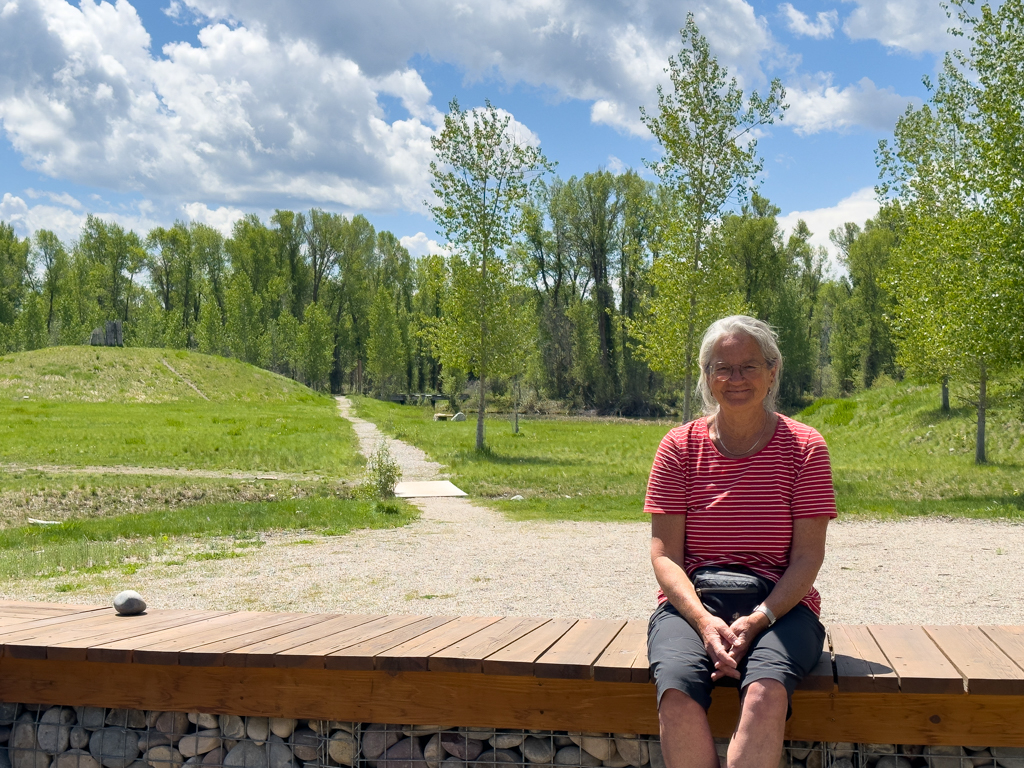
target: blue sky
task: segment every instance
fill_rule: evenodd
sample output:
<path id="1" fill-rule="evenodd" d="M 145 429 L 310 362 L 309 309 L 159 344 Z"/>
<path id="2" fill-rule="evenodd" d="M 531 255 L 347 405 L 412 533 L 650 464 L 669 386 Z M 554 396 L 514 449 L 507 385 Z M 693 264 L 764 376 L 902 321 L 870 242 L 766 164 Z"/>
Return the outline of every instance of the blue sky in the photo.
<path id="1" fill-rule="evenodd" d="M 938 0 L 843 0 L 839 2 L 629 2 L 615 0 L 379 0 L 372 4 L 310 0 L 80 0 L 0 0 L 0 216 L 24 235 L 44 226 L 71 240 L 89 211 L 143 231 L 181 218 L 205 221 L 226 231 L 240 213 L 317 207 L 366 215 L 378 228 L 393 230 L 417 254 L 436 247 L 437 236 L 420 203 L 429 195 L 430 140 L 451 97 L 472 108 L 488 98 L 535 135 L 562 177 L 604 168 L 639 167 L 658 150 L 639 122 L 639 105 L 653 106 L 668 54 L 679 50 L 679 28 L 691 10 L 716 54 L 745 88 L 764 90 L 772 77 L 783 80 L 791 107 L 783 122 L 767 130 L 758 143 L 764 162 L 762 190 L 782 211 L 784 227 L 804 217 L 824 245 L 830 227 L 873 215 L 874 149 L 906 106 L 927 97 L 920 78 L 935 71 L 952 38 Z"/>

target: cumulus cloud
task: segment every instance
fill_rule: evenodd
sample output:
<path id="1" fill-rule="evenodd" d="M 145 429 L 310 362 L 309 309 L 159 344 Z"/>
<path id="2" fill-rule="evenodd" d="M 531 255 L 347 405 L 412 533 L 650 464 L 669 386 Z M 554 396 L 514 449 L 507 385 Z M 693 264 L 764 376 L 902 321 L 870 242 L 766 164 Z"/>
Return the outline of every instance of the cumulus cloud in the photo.
<path id="1" fill-rule="evenodd" d="M 22 198 L 5 192 L 0 203 L 0 221 L 5 221 L 12 226 L 17 234 L 22 237 L 32 236 L 38 229 L 47 229 L 53 231 L 62 241 L 69 243 L 77 239 L 86 218 L 85 213 L 65 207 L 45 204 L 31 205 Z"/>
<path id="2" fill-rule="evenodd" d="M 876 215 L 879 207 L 873 187 L 865 187 L 842 199 L 836 205 L 812 210 L 790 212 L 778 218 L 780 228 L 786 237 L 791 234 L 800 220 L 805 221 L 812 233 L 810 241 L 812 245 L 825 247 L 834 260 L 837 256 L 836 250 L 829 240 L 829 232 L 847 222 L 853 222 L 862 227 L 866 220 Z"/>
<path id="3" fill-rule="evenodd" d="M 189 220 L 208 225 L 219 231 L 225 237 L 229 237 L 235 222 L 246 214 L 240 209 L 228 206 L 222 206 L 211 210 L 205 203 L 193 202 L 182 205 L 182 210 Z"/>
<path id="4" fill-rule="evenodd" d="M 819 73 L 815 78 L 809 78 L 787 85 L 787 101 L 791 105 L 785 116 L 785 123 L 793 127 L 799 135 L 807 135 L 826 130 L 842 131 L 857 127 L 879 130 L 891 130 L 896 120 L 905 110 L 908 104 L 920 104 L 920 100 L 914 97 L 901 96 L 891 88 L 879 88 L 867 77 L 840 89 L 834 85 L 830 74 Z"/>
<path id="5" fill-rule="evenodd" d="M 957 21 L 947 16 L 940 3 L 930 0 L 843 0 L 857 5 L 844 23 L 843 30 L 852 40 L 873 39 L 888 47 L 916 53 L 929 52 L 944 52 L 952 47 L 952 39 L 948 32 L 949 28 L 959 26 Z"/>
<path id="6" fill-rule="evenodd" d="M 400 237 L 400 244 L 409 251 L 410 255 L 417 258 L 430 254 L 435 254 L 444 255 L 448 252 L 445 246 L 430 238 L 422 231 L 415 235 Z"/>
<path id="7" fill-rule="evenodd" d="M 790 31 L 799 36 L 806 36 L 816 39 L 822 39 L 831 38 L 838 20 L 838 13 L 835 9 L 817 13 L 816 21 L 812 22 L 807 15 L 795 8 L 792 4 L 787 2 L 780 5 L 779 9 L 786 18 Z"/>

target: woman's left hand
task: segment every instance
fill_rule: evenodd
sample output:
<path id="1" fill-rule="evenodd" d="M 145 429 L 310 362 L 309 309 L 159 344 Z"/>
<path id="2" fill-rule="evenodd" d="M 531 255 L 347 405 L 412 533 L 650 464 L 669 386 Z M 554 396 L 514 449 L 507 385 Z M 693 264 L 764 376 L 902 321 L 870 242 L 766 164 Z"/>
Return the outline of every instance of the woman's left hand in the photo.
<path id="1" fill-rule="evenodd" d="M 740 617 L 730 626 L 737 639 L 729 649 L 729 655 L 738 664 L 748 652 L 751 645 L 756 638 L 768 625 L 768 619 L 764 614 L 758 611 L 746 616 Z"/>

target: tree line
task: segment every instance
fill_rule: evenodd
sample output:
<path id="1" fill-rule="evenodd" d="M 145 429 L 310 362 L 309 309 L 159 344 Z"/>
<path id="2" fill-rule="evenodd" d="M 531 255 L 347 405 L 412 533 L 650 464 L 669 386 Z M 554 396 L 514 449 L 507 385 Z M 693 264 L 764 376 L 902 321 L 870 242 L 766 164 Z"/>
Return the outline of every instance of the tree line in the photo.
<path id="1" fill-rule="evenodd" d="M 785 117 L 785 91 L 776 80 L 764 94 L 744 94 L 712 54 L 691 17 L 681 32 L 682 48 L 667 64 L 672 86 L 659 91 L 658 110 L 641 114 L 662 152 L 647 164 L 653 175 L 603 170 L 560 179 L 543 153 L 514 134 L 508 114 L 492 106 L 466 111 L 453 101 L 434 145 L 432 215 L 447 244 L 446 253 L 413 258 L 391 232 L 377 231 L 364 215 L 278 210 L 267 222 L 252 214 L 236 221 L 228 238 L 204 224 L 179 222 L 141 235 L 91 215 L 71 244 L 43 229 L 24 239 L 0 222 L 0 350 L 9 351 L 83 342 L 102 320 L 122 319 L 128 345 L 176 347 L 232 356 L 334 392 L 475 392 L 480 407 L 490 395 L 516 411 L 541 398 L 603 413 L 649 416 L 674 408 L 690 419 L 700 333 L 712 319 L 744 311 L 776 327 L 785 361 L 779 402 L 793 410 L 817 396 L 841 396 L 872 385 L 879 377 L 913 376 L 942 383 L 946 410 L 950 381 L 979 409 L 978 461 L 984 461 L 984 420 L 990 379 L 1013 381 L 1024 363 L 1024 234 L 1020 223 L 1024 57 L 1013 44 L 1024 26 L 1021 0 L 971 14 L 959 6 L 970 50 L 951 54 L 927 104 L 909 109 L 877 152 L 882 208 L 872 220 L 844 225 L 830 233 L 842 270 L 833 270 L 803 221 L 783 238 L 776 206 L 758 191 L 757 131 Z M 481 407 L 476 444 L 485 445 Z"/>

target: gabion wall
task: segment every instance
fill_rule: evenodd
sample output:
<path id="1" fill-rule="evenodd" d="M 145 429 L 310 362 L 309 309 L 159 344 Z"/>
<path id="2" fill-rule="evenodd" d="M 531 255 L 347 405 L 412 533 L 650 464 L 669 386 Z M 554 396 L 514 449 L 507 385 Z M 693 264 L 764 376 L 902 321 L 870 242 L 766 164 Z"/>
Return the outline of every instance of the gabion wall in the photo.
<path id="1" fill-rule="evenodd" d="M 348 766 L 355 768 L 471 768 L 502 766 L 529 768 L 665 768 L 658 738 L 633 734 L 522 730 L 444 726 L 415 726 L 80 707 L 0 703 L 0 768 L 288 768 L 321 768 L 325 766 Z M 787 742 L 779 768 L 972 768 L 976 766 L 1024 768 L 1024 748 L 948 747 L 876 744 L 793 742 Z M 719 741 L 719 752 L 724 758 L 726 741 Z"/>

